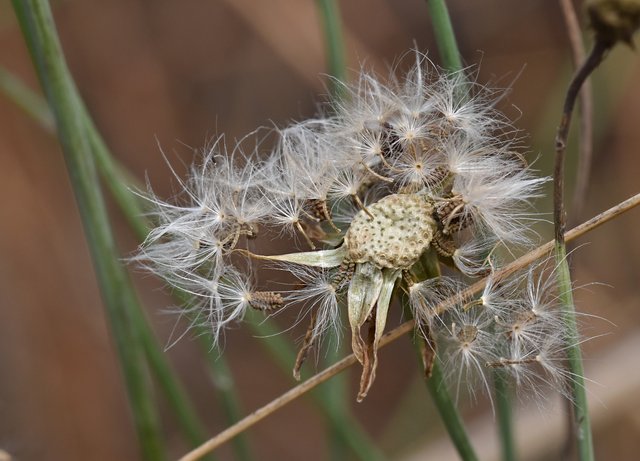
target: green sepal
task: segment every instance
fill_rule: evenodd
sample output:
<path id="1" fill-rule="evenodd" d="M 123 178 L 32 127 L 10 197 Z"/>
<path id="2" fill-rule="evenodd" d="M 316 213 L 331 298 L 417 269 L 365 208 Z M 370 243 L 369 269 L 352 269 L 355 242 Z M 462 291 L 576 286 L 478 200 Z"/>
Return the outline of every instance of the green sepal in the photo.
<path id="1" fill-rule="evenodd" d="M 283 254 L 284 255 L 261 255 L 250 253 L 251 258 L 277 261 L 288 262 L 301 265 L 323 268 L 331 268 L 340 266 L 346 258 L 348 254 L 345 244 L 335 249 Z"/>
<path id="2" fill-rule="evenodd" d="M 355 271 L 349 286 L 348 295 L 348 317 L 352 332 L 352 349 L 357 359 L 362 363 L 364 359 L 364 342 L 360 333 L 360 329 L 370 315 L 373 308 L 378 300 L 383 284 L 383 275 L 381 270 L 369 263 L 362 263 L 356 265 Z"/>

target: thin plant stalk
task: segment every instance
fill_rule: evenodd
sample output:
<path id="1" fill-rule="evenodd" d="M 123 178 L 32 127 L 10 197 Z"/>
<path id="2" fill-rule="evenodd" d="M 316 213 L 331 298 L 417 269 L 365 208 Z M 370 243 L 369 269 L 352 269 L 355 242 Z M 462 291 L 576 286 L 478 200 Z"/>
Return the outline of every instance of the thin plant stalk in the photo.
<path id="1" fill-rule="evenodd" d="M 564 310 L 565 335 L 567 344 L 567 362 L 571 375 L 571 393 L 573 406 L 574 424 L 574 434 L 578 447 L 578 453 L 580 461 L 592 461 L 596 459 L 593 448 L 593 441 L 584 377 L 584 370 L 580 345 L 580 341 L 574 306 L 570 270 L 566 255 L 566 242 L 556 242 L 555 249 L 556 263 L 558 267 L 557 274 L 558 285 L 560 290 L 559 298 Z"/>
<path id="2" fill-rule="evenodd" d="M 437 357 L 435 358 L 431 377 L 427 380 L 427 387 L 432 397 L 450 437 L 463 460 L 476 460 L 477 456 L 472 447 L 461 417 L 449 394 L 441 372 Z M 428 7 L 436 41 L 444 68 L 451 73 L 461 72 L 462 68 L 462 62 L 455 35 L 446 4 L 445 0 L 427 0 Z M 424 267 L 427 277 L 439 277 L 441 272 L 435 259 L 432 254 L 425 262 Z"/>
<path id="3" fill-rule="evenodd" d="M 580 114 L 580 132 L 578 149 L 579 155 L 578 171 L 573 196 L 573 220 L 579 220 L 586 198 L 592 153 L 593 133 L 593 108 L 591 87 L 588 77 L 592 69 L 586 72 L 583 80 L 579 72 L 573 86 L 578 89 L 581 109 Z M 567 351 L 567 359 L 570 370 L 578 379 L 583 381 L 584 372 L 579 341 L 579 336 L 573 300 L 570 269 L 566 256 L 566 245 L 561 238 L 556 238 L 556 260 L 559 267 L 557 277 L 560 290 L 560 299 L 565 311 L 565 321 L 567 332 L 567 344 L 572 345 Z M 572 438 L 577 434 L 579 456 L 581 460 L 589 460 L 594 458 L 592 436 L 585 389 L 576 389 L 577 382 L 572 379 L 572 390 L 573 400 L 567 403 L 570 407 L 568 422 L 569 432 L 566 446 L 567 454 L 572 452 Z M 560 4 L 570 41 L 574 65 L 577 69 L 585 59 L 585 52 L 577 16 L 573 4 L 566 0 L 561 0 Z M 565 103 L 563 118 L 559 130 L 554 170 L 556 175 L 563 175 L 566 143 L 572 110 L 571 104 L 572 92 L 570 87 Z M 556 227 L 556 236 L 560 236 L 565 225 L 563 221 L 565 217 L 562 209 L 564 205 L 563 178 L 554 177 L 554 223 Z M 602 58 L 600 54 L 601 45 L 597 45 L 591 55 L 591 63 L 596 67 Z M 584 381 L 579 385 L 584 387 Z"/>
<path id="4" fill-rule="evenodd" d="M 102 160 L 97 161 L 97 167 L 128 222 L 134 225 L 135 233 L 141 242 L 149 231 L 149 223 L 140 215 L 141 205 L 120 199 L 128 194 L 136 199 L 141 199 L 131 192 L 138 186 L 132 181 L 133 176 L 117 163 L 103 141 L 99 138 L 93 140 L 92 144 L 99 153 Z M 328 402 L 331 392 L 314 394 L 321 410 L 326 414 L 327 419 L 332 426 L 331 431 L 338 434 L 341 439 L 352 451 L 362 459 L 373 460 L 384 460 L 385 458 L 362 429 L 359 422 L 350 415 L 346 418 L 331 410 L 337 406 Z M 241 408 L 237 394 L 233 386 L 233 377 L 223 356 L 217 356 L 210 350 L 213 343 L 208 328 L 195 324 L 195 334 L 207 356 L 213 379 L 219 392 L 220 402 L 225 412 L 226 418 L 230 424 L 240 419 Z M 165 366 L 158 359 L 164 356 L 157 347 L 157 340 L 145 332 L 142 338 L 151 339 L 145 348 L 151 368 L 160 381 L 161 388 L 165 391 L 171 407 L 175 409 L 181 427 L 191 442 L 202 441 L 201 430 L 193 428 L 203 426 L 198 422 L 184 419 L 190 412 L 184 409 L 192 407 L 191 403 L 183 404 L 186 394 L 181 398 L 176 390 L 181 388 L 180 384 L 167 381 L 172 376 L 166 373 Z M 277 327 L 268 319 L 259 319 L 255 317 L 249 323 L 257 336 L 269 338 L 265 343 L 270 356 L 284 373 L 290 374 L 291 364 L 295 362 L 295 353 L 288 342 L 280 335 Z M 7 72 L 21 87 L 21 92 L 15 94 L 21 98 L 23 93 L 36 102 L 39 114 L 27 112 L 39 121 L 52 116 L 47 103 Z M 245 437 L 239 436 L 232 441 L 238 459 L 249 459 L 248 443 Z M 177 291 L 175 295 L 183 306 L 189 303 L 188 295 Z M 98 132 L 93 129 L 88 136 L 92 137 Z M 105 169 L 111 169 L 110 175 L 105 173 Z"/>
<path id="5" fill-rule="evenodd" d="M 458 72 L 463 68 L 461 57 L 446 4 L 445 0 L 427 0 L 427 4 L 430 15 L 436 41 L 437 45 L 444 68 L 451 72 Z"/>
<path id="6" fill-rule="evenodd" d="M 554 170 L 554 222 L 555 238 L 557 242 L 563 243 L 563 237 L 566 224 L 566 220 L 564 204 L 564 162 L 568 136 L 574 107 L 581 88 L 588 77 L 597 67 L 601 62 L 610 46 L 597 39 L 592 50 L 585 62 L 577 71 L 570 84 L 565 98 L 561 120 L 556 137 L 556 152 Z"/>
<path id="7" fill-rule="evenodd" d="M 370 438 L 350 412 L 345 412 L 343 408 L 336 411 L 336 402 L 331 400 L 327 392 L 323 390 L 317 390 L 311 394 L 315 403 L 324 415 L 331 426 L 331 431 L 359 458 L 363 460 L 383 461 L 387 459 Z M 248 316 L 249 324 L 256 336 L 264 338 L 263 345 L 273 360 L 285 374 L 290 375 L 292 366 L 295 362 L 296 354 L 285 338 L 280 334 L 281 330 L 271 321 L 260 317 L 257 312 L 249 311 Z"/>
<path id="8" fill-rule="evenodd" d="M 50 132 L 55 132 L 55 120 L 45 100 L 37 94 L 32 91 L 17 77 L 3 67 L 0 67 L 0 90 L 19 107 L 47 131 Z"/>
<path id="9" fill-rule="evenodd" d="M 336 98 L 344 95 L 344 87 L 340 82 L 346 81 L 346 59 L 341 17 L 339 7 L 338 0 L 316 0 L 319 15 L 321 19 L 327 59 L 327 66 L 332 77 L 331 84 L 331 91 Z M 322 390 L 324 394 L 323 398 L 329 413 L 346 420 L 349 415 L 349 406 L 347 402 L 348 382 L 348 374 L 340 374 L 326 384 Z M 348 447 L 344 435 L 340 434 L 340 428 L 331 422 L 337 418 L 326 417 L 330 439 L 329 444 L 330 459 L 337 461 L 347 459 L 346 451 Z M 327 366 L 336 361 L 344 354 L 344 348 L 335 334 L 328 339 L 329 344 L 335 342 L 336 347 L 330 347 L 327 354 L 322 362 Z M 372 446 L 374 441 L 368 441 Z"/>
<path id="10" fill-rule="evenodd" d="M 242 408 L 237 394 L 235 391 L 235 383 L 233 379 L 233 375 L 226 361 L 222 359 L 221 354 L 215 354 L 213 350 L 206 354 L 211 372 L 211 377 L 218 392 L 219 399 L 223 409 L 227 421 L 234 422 L 240 420 Z M 255 458 L 252 452 L 248 441 L 246 437 L 240 436 L 231 441 L 236 459 L 242 461 L 251 461 Z M 203 326 L 195 328 L 197 334 L 203 349 L 211 348 L 213 340 L 210 330 Z"/>
<path id="11" fill-rule="evenodd" d="M 141 309 L 127 273 L 121 266 L 109 223 L 92 156 L 88 154 L 90 150 L 90 144 L 81 121 L 82 105 L 68 70 L 55 28 L 50 6 L 46 0 L 13 0 L 13 6 L 34 63 L 41 84 L 54 116 L 58 133 L 93 261 L 124 376 L 142 454 L 147 461 L 165 460 L 165 453 L 154 403 L 143 357 L 143 347 L 140 332 L 131 327 L 132 311 Z"/>
<path id="12" fill-rule="evenodd" d="M 196 447 L 204 440 L 205 430 L 186 392 L 173 371 L 142 311 L 134 312 L 135 326 L 141 333 L 144 348 L 149 365 L 177 418 L 178 425 L 189 442 Z M 143 207 L 139 197 L 131 191 L 139 187 L 132 175 L 113 157 L 86 111 L 83 115 L 97 168 L 127 221 L 140 241 L 144 240 L 150 229 L 150 224 L 142 214 Z M 35 93 L 9 72 L 0 67 L 0 74 L 5 74 L 12 87 L 8 88 L 0 84 L 1 89 L 21 108 L 41 125 L 43 129 L 53 134 L 56 126 L 43 123 L 53 116 L 45 100 Z M 209 359 L 213 377 L 216 383 L 227 383 L 218 387 L 220 400 L 227 420 L 230 424 L 238 420 L 241 414 L 239 400 L 233 386 L 233 378 L 223 357 Z M 238 459 L 248 461 L 252 459 L 246 437 L 238 437 L 233 444 Z M 212 341 L 208 329 L 196 327 L 198 336 L 201 340 L 203 350 L 208 357 L 213 357 L 210 353 Z M 183 305 L 188 302 L 186 297 L 179 297 Z M 28 104 L 22 102 L 26 97 Z M 11 90 L 18 87 L 17 91 Z"/>
<path id="13" fill-rule="evenodd" d="M 346 63 L 344 42 L 338 0 L 316 0 L 322 24 L 324 34 L 328 68 L 331 76 L 340 81 L 345 81 L 346 77 Z M 341 91 L 343 86 L 334 84 L 332 89 L 334 93 Z"/>
<path id="14" fill-rule="evenodd" d="M 141 309 L 132 309 L 130 313 L 133 317 L 132 325 L 139 332 L 148 362 L 178 420 L 178 424 L 191 444 L 197 445 L 203 441 L 205 432 L 204 427 L 199 420 L 194 408 L 184 389 L 171 368 Z M 85 109 L 82 105 L 82 119 L 87 131 L 87 137 L 99 171 L 138 238 L 143 240 L 149 232 L 149 226 L 142 216 L 142 207 L 132 190 L 134 183 L 133 177 L 114 159 Z M 48 131 L 54 132 L 56 127 L 45 122 L 53 117 L 46 102 L 3 69 L 3 74 L 14 80 L 11 88 L 2 88 L 7 91 L 16 88 L 20 91 L 11 91 L 12 99 Z M 240 459 L 252 459 L 245 456 L 239 456 Z M 221 373 L 221 364 L 216 369 Z M 244 438 L 239 438 L 238 443 Z M 25 105 L 25 99 L 29 104 Z M 229 421 L 234 422 L 236 418 Z"/>
<path id="15" fill-rule="evenodd" d="M 461 417 L 457 410 L 445 383 L 445 379 L 441 367 L 440 361 L 436 358 L 431 373 L 431 377 L 426 380 L 426 385 L 438 410 L 443 423 L 460 457 L 464 461 L 477 461 L 478 459 L 472 446 Z"/>
<path id="16" fill-rule="evenodd" d="M 464 461 L 477 461 L 478 459 L 464 425 L 463 420 L 457 409 L 449 391 L 446 381 L 441 368 L 437 353 L 432 358 L 433 362 L 429 370 L 425 369 L 426 375 L 425 384 L 449 436 L 460 457 Z M 441 271 L 437 257 L 433 250 L 422 256 L 414 268 L 418 281 L 441 277 Z M 423 344 L 426 340 L 413 334 L 413 341 L 420 364 L 425 367 L 429 367 L 429 364 L 424 363 L 424 348 L 434 347 L 430 344 Z M 411 318 L 411 310 L 406 296 L 402 296 L 403 311 Z"/>
<path id="17" fill-rule="evenodd" d="M 177 418 L 179 426 L 190 443 L 196 446 L 204 440 L 205 431 L 185 390 L 175 375 L 141 309 L 131 310 L 133 318 L 132 326 L 139 331 L 148 363 L 158 382 Z M 97 162 L 97 168 L 114 196 L 118 205 L 140 239 L 144 239 L 149 230 L 148 224 L 141 215 L 142 206 L 130 198 L 138 199 L 131 191 L 132 186 L 131 177 L 113 158 L 99 135 L 86 111 L 83 111 L 84 121 L 92 126 L 87 135 Z M 4 74 L 18 92 L 2 86 L 2 90 L 20 107 L 33 118 L 48 132 L 55 133 L 55 125 L 50 126 L 45 122 L 49 119 L 53 120 L 53 116 L 45 100 L 35 93 L 9 72 L 0 68 L 0 74 Z M 111 170 L 110 174 L 105 174 L 105 165 L 110 165 Z"/>
<path id="18" fill-rule="evenodd" d="M 449 391 L 445 378 L 443 374 L 440 361 L 436 355 L 430 371 L 430 376 L 425 379 L 425 384 L 430 395 L 435 405 L 441 420 L 452 442 L 462 461 L 477 461 L 478 459 L 466 430 L 461 416 L 458 411 Z M 418 343 L 422 338 L 414 338 L 414 343 L 418 359 L 421 364 L 423 363 L 423 354 L 422 347 L 429 347 L 428 345 L 422 346 Z M 403 298 L 404 312 L 411 312 L 406 304 L 407 300 Z"/>
<path id="19" fill-rule="evenodd" d="M 593 98 L 590 80 L 586 79 L 581 88 L 579 97 L 580 103 L 580 122 L 578 152 L 578 164 L 572 201 L 572 208 L 573 222 L 578 222 L 583 211 L 587 196 L 593 153 Z M 560 5 L 565 23 L 572 53 L 572 60 L 576 69 L 585 60 L 586 54 L 577 13 L 572 0 L 560 0 Z"/>
<path id="20" fill-rule="evenodd" d="M 503 461 L 514 461 L 517 459 L 514 433 L 512 399 L 512 392 L 509 379 L 504 370 L 494 369 L 492 372 L 494 400 L 495 409 Z"/>
<path id="21" fill-rule="evenodd" d="M 556 149 L 554 171 L 554 213 L 555 251 L 556 263 L 558 267 L 557 278 L 560 294 L 560 299 L 564 312 L 565 334 L 567 345 L 567 362 L 571 377 L 571 395 L 573 403 L 574 433 L 577 442 L 579 459 L 583 461 L 594 461 L 593 441 L 584 380 L 584 370 L 574 306 L 570 271 L 566 253 L 565 231 L 566 223 L 566 217 L 564 207 L 564 173 L 565 157 L 568 135 L 574 107 L 580 90 L 587 78 L 600 63 L 611 45 L 597 39 L 591 52 L 585 62 L 577 71 L 569 86 L 565 100 L 561 119 L 556 138 Z"/>

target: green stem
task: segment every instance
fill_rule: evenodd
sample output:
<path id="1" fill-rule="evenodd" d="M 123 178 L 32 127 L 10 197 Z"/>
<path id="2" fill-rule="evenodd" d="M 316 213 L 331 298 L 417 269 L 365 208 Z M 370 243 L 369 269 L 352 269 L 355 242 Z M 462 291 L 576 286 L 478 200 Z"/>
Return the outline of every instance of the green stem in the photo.
<path id="1" fill-rule="evenodd" d="M 199 419 L 192 403 L 182 385 L 176 377 L 175 373 L 162 350 L 141 309 L 136 309 L 131 312 L 134 328 L 140 332 L 145 354 L 150 367 L 156 378 L 170 406 L 177 418 L 179 426 L 191 445 L 197 446 L 207 439 L 205 429 Z M 212 455 L 203 459 L 213 460 Z"/>
<path id="2" fill-rule="evenodd" d="M 449 72 L 454 73 L 462 70 L 462 62 L 455 35 L 445 0 L 427 0 L 429 10 L 437 44 L 444 66 Z M 513 436 L 512 413 L 511 403 L 504 379 L 499 373 L 494 373 L 494 389 L 496 401 L 498 421 L 504 460 L 509 461 L 515 460 L 515 448 Z M 463 445 L 459 448 L 466 449 L 464 440 L 461 441 Z"/>
<path id="3" fill-rule="evenodd" d="M 559 297 L 564 311 L 564 322 L 567 352 L 567 360 L 571 378 L 575 436 L 577 442 L 580 461 L 591 461 L 595 458 L 594 454 L 591 428 L 584 382 L 584 373 L 574 304 L 573 300 L 570 270 L 566 255 L 565 233 L 566 219 L 564 208 L 564 180 L 565 158 L 568 135 L 574 107 L 581 88 L 588 77 L 599 65 L 610 50 L 611 44 L 604 42 L 598 37 L 588 57 L 582 65 L 576 72 L 569 86 L 565 98 L 561 120 L 556 136 L 556 151 L 554 165 L 554 217 L 555 251 L 557 270 L 557 280 L 560 293 Z"/>
<path id="4" fill-rule="evenodd" d="M 326 44 L 327 62 L 330 74 L 337 79 L 344 82 L 346 75 L 346 64 L 344 42 L 339 8 L 336 0 L 316 0 L 322 21 L 323 30 Z M 340 88 L 334 85 L 334 92 Z"/>
<path id="5" fill-rule="evenodd" d="M 426 385 L 431 396 L 437 408 L 443 423 L 455 447 L 463 461 L 477 461 L 478 459 L 472 446 L 470 440 L 464 427 L 462 419 L 452 399 L 446 384 L 442 371 L 440 362 L 436 358 L 432 371 L 431 377 L 426 380 Z M 421 363 L 421 356 L 419 351 L 419 358 Z"/>
<path id="6" fill-rule="evenodd" d="M 114 158 L 85 108 L 82 113 L 83 121 L 98 170 L 127 221 L 139 241 L 144 241 L 149 232 L 150 224 L 144 216 L 144 211 L 139 197 L 132 193 L 132 189 L 142 190 L 133 176 Z"/>
<path id="7" fill-rule="evenodd" d="M 237 394 L 235 391 L 235 385 L 232 373 L 227 363 L 220 354 L 216 353 L 217 349 L 213 351 L 210 350 L 213 343 L 213 338 L 209 329 L 205 326 L 197 326 L 196 332 L 203 349 L 210 351 L 206 354 L 211 372 L 211 377 L 218 392 L 219 399 L 225 415 L 226 420 L 233 423 L 239 421 L 242 416 L 241 405 Z M 246 435 L 242 434 L 234 438 L 231 442 L 237 459 L 243 461 L 251 461 L 255 459 L 251 451 Z"/>
<path id="8" fill-rule="evenodd" d="M 514 461 L 517 459 L 515 442 L 513 430 L 513 418 L 511 389 L 509 383 L 508 377 L 503 370 L 495 369 L 492 374 L 493 375 L 494 395 L 495 404 L 499 435 L 501 445 L 503 461 Z"/>
<path id="9" fill-rule="evenodd" d="M 328 411 L 341 417 L 349 416 L 349 404 L 347 400 L 348 384 L 348 380 L 349 374 L 345 372 L 335 376 L 324 385 L 319 391 L 323 393 L 328 407 Z M 346 451 L 348 447 L 340 433 L 335 426 L 331 424 L 331 419 L 327 417 L 327 421 L 329 436 L 329 447 L 330 455 L 329 459 L 336 461 L 347 459 L 347 455 Z M 327 342 L 329 346 L 328 352 L 323 361 L 326 368 L 340 359 L 344 354 L 343 342 L 338 342 L 339 346 L 335 347 L 333 343 L 339 341 L 338 335 L 332 332 L 328 335 Z"/>
<path id="10" fill-rule="evenodd" d="M 0 90 L 7 96 L 18 106 L 32 118 L 38 122 L 43 128 L 49 132 L 55 131 L 55 121 L 46 101 L 32 91 L 18 78 L 13 75 L 4 68 L 0 66 Z"/>
<path id="11" fill-rule="evenodd" d="M 451 440 L 463 461 L 477 461 L 477 457 L 472 446 L 461 417 L 450 394 L 442 371 L 440 362 L 436 355 L 430 377 L 425 381 L 428 390 Z M 439 278 L 441 274 L 436 253 L 432 251 L 424 254 L 411 270 L 421 281 L 428 278 Z M 422 348 L 419 342 L 423 339 L 412 335 L 419 362 L 423 367 L 423 357 Z M 408 317 L 412 316 L 407 296 L 402 296 L 403 310 Z"/>
<path id="12" fill-rule="evenodd" d="M 160 386 L 178 419 L 179 426 L 192 445 L 197 446 L 205 440 L 206 433 L 186 392 L 178 380 L 148 324 L 147 320 L 141 311 L 137 311 L 133 324 L 141 333 L 144 349 L 151 369 L 158 380 Z M 98 169 L 127 220 L 141 242 L 149 232 L 149 223 L 141 217 L 142 207 L 138 197 L 131 193 L 132 188 L 137 186 L 131 174 L 114 159 L 95 127 L 89 115 L 83 107 L 84 122 L 87 127 L 89 139 Z M 4 74 L 10 82 L 11 88 L 0 84 L 0 88 L 21 108 L 38 122 L 46 131 L 55 132 L 55 126 L 49 126 L 45 121 L 54 118 L 46 101 L 27 87 L 18 79 L 0 67 L 0 75 Z M 241 415 L 237 396 L 231 386 L 226 386 L 219 396 L 229 423 L 237 421 Z M 212 371 L 218 382 L 234 382 L 224 360 L 221 356 L 219 359 L 211 362 Z M 240 436 L 234 439 L 238 459 L 249 460 L 246 437 Z M 204 352 L 209 355 L 209 351 L 212 341 L 202 345 Z M 206 338 L 202 333 L 198 332 L 198 337 Z M 186 298 L 182 298 L 183 305 L 187 303 Z"/>
<path id="13" fill-rule="evenodd" d="M 83 104 L 82 108 L 82 118 L 87 130 L 87 135 L 97 167 L 111 193 L 122 210 L 129 224 L 138 238 L 143 241 L 148 232 L 148 225 L 142 217 L 144 213 L 140 202 L 136 196 L 131 193 L 131 188 L 141 189 L 133 177 L 110 153 L 105 143 Z M 46 100 L 30 89 L 20 80 L 4 68 L 0 67 L 0 90 L 28 115 L 32 118 L 47 132 L 55 134 L 55 121 Z"/>
<path id="14" fill-rule="evenodd" d="M 431 19 L 438 48 L 444 68 L 451 72 L 459 72 L 462 68 L 462 63 L 460 54 L 445 0 L 427 0 L 427 5 L 430 13 Z"/>
<path id="15" fill-rule="evenodd" d="M 430 377 L 425 380 L 425 384 L 436 407 L 447 432 L 455 448 L 463 461 L 477 461 L 478 459 L 472 446 L 461 417 L 454 403 L 447 386 L 441 367 L 440 362 L 436 355 L 432 368 Z M 412 336 L 420 366 L 423 366 L 423 357 L 421 347 L 419 343 L 420 339 Z M 410 311 L 406 297 L 403 297 L 404 311 L 410 315 Z"/>
<path id="16" fill-rule="evenodd" d="M 567 356 L 568 366 L 571 373 L 571 380 L 574 418 L 579 457 L 580 461 L 591 461 L 595 459 L 593 448 L 593 441 L 584 380 L 584 371 L 580 346 L 580 338 L 577 325 L 573 299 L 570 272 L 566 257 L 566 247 L 564 243 L 556 242 L 555 250 L 557 269 L 558 285 L 560 297 L 564 312 L 564 322 L 567 347 Z"/>
<path id="17" fill-rule="evenodd" d="M 356 456 L 364 461 L 382 461 L 386 459 L 384 455 L 361 427 L 359 423 L 350 412 L 345 411 L 346 405 L 338 406 L 328 399 L 327 394 L 322 387 L 311 392 L 314 402 L 330 423 L 335 434 L 339 436 L 344 444 L 348 446 Z M 280 329 L 272 322 L 261 317 L 257 312 L 249 311 L 247 315 L 247 319 L 256 336 L 263 338 L 262 343 L 273 360 L 286 375 L 291 376 L 291 371 L 296 355 L 290 345 L 281 333 Z"/>
<path id="18" fill-rule="evenodd" d="M 346 81 L 346 68 L 345 49 L 338 0 L 315 0 L 321 17 L 324 34 L 329 72 L 336 80 L 331 81 L 333 97 L 342 97 L 345 88 L 339 83 Z M 330 413 L 347 416 L 349 412 L 347 402 L 348 374 L 340 374 L 324 385 L 322 391 Z M 331 459 L 338 461 L 346 458 L 344 439 L 335 426 L 331 424 L 331 419 L 327 419 Z M 332 348 L 325 359 L 325 364 L 329 365 L 335 362 L 341 355 L 342 349 Z M 334 336 L 327 342 L 338 341 L 338 338 Z"/>
<path id="19" fill-rule="evenodd" d="M 50 6 L 46 0 L 13 0 L 13 6 L 34 63 L 39 79 L 56 121 L 58 136 L 63 148 L 66 162 L 105 305 L 123 372 L 143 457 L 148 460 L 161 460 L 165 458 L 158 420 L 143 360 L 142 339 L 140 332 L 131 327 L 132 312 L 141 309 L 127 274 L 121 265 L 112 234 L 92 157 L 90 153 L 90 144 L 81 121 L 82 105 L 67 67 L 55 28 Z"/>

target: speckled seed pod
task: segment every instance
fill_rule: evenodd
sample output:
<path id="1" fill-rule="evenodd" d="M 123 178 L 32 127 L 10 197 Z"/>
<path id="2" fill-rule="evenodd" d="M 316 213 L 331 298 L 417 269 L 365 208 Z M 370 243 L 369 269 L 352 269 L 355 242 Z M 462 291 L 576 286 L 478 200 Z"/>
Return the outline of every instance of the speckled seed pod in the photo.
<path id="1" fill-rule="evenodd" d="M 433 205 L 423 196 L 415 194 L 396 194 L 385 197 L 365 210 L 361 210 L 355 217 L 345 237 L 345 242 L 348 249 L 349 258 L 356 263 L 370 262 L 379 268 L 406 269 L 410 268 L 430 245 L 436 228 L 436 224 L 432 217 Z"/>

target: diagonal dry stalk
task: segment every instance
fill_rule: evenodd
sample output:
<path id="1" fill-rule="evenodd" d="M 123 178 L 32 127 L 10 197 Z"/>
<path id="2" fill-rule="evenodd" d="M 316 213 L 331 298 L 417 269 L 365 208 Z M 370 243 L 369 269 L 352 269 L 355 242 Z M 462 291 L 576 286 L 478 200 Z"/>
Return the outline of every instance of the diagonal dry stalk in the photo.
<path id="1" fill-rule="evenodd" d="M 194 461 L 212 451 L 279 409 L 290 403 L 325 381 L 357 362 L 355 356 L 351 354 L 300 384 L 296 386 L 226 429 L 197 448 L 181 457 L 178 461 Z M 640 193 L 607 210 L 567 232 L 564 236 L 565 242 L 570 242 L 640 204 Z M 514 261 L 492 275 L 492 280 L 500 280 L 529 265 L 550 252 L 554 247 L 554 241 L 550 241 Z M 439 304 L 435 309 L 438 314 L 442 313 L 463 300 L 468 299 L 483 289 L 489 278 L 485 278 L 478 281 L 464 290 Z M 379 345 L 380 349 L 414 329 L 414 320 L 406 322 L 384 335 L 381 340 Z"/>

